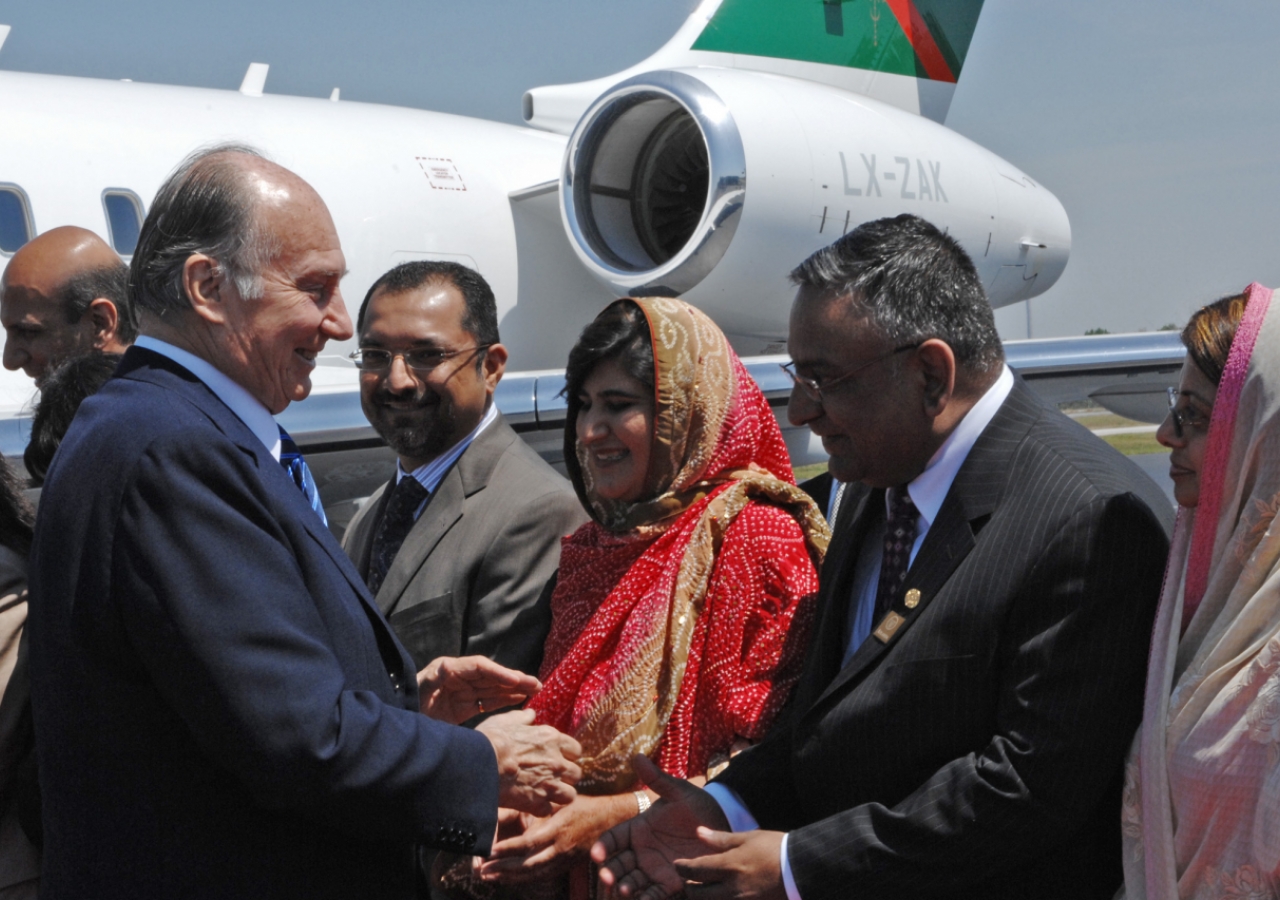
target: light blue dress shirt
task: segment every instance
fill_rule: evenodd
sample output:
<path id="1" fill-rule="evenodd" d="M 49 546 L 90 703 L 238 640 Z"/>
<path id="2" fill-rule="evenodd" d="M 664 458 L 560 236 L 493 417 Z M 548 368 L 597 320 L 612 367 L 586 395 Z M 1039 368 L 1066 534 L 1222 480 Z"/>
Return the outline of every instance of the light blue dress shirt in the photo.
<path id="1" fill-rule="evenodd" d="M 430 497 L 436 490 L 450 468 L 466 450 L 475 439 L 497 418 L 498 412 L 496 405 L 490 401 L 488 410 L 474 429 L 450 449 L 436 458 L 418 467 L 410 473 L 406 473 L 397 459 L 396 481 L 397 485 L 402 478 L 412 476 L 424 487 L 428 495 L 428 500 L 424 500 L 414 514 L 415 521 L 422 513 Z"/>
<path id="2" fill-rule="evenodd" d="M 249 429 L 263 444 L 279 463 L 281 453 L 281 443 L 278 425 L 270 411 L 245 388 L 205 360 L 188 351 L 153 337 L 142 335 L 137 338 L 135 345 L 159 354 L 182 366 L 208 387 Z"/>

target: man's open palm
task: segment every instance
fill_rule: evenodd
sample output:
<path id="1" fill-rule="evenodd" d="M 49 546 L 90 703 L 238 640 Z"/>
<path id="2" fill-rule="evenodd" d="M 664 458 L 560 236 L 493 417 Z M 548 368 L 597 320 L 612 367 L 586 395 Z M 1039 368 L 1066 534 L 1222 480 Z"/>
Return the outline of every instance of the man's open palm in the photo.
<path id="1" fill-rule="evenodd" d="M 664 774 L 646 757 L 638 756 L 632 761 L 639 779 L 661 797 L 647 812 L 607 831 L 592 847 L 591 858 L 601 865 L 600 878 L 607 895 L 648 900 L 663 900 L 684 890 L 684 882 L 675 869 L 675 860 L 694 858 L 709 852 L 697 835 L 699 825 L 722 831 L 729 831 L 729 825 L 719 805 L 711 795 L 689 783 Z"/>

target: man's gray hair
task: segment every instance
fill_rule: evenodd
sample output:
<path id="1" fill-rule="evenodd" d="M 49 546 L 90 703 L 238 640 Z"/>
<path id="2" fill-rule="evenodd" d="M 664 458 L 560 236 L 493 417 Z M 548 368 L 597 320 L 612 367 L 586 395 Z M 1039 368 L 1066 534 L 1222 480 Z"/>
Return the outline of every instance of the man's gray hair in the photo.
<path id="1" fill-rule="evenodd" d="M 243 166 L 237 163 L 237 155 L 265 159 L 258 150 L 242 144 L 222 144 L 196 151 L 185 159 L 161 186 L 142 227 L 132 260 L 130 277 L 131 297 L 135 307 L 162 315 L 171 310 L 185 311 L 191 307 L 183 287 L 183 270 L 187 259 L 196 253 L 212 257 L 245 299 L 259 299 L 264 289 L 261 274 L 277 251 L 276 242 L 260 230 L 255 202 Z"/>
<path id="2" fill-rule="evenodd" d="M 972 372 L 990 372 L 1003 362 L 1004 356 L 991 307 L 971 259 L 954 239 L 919 217 L 905 214 L 865 223 L 809 257 L 790 274 L 794 283 L 817 290 L 821 295 L 834 298 L 850 296 L 858 309 L 866 314 L 874 327 L 894 346 L 916 344 L 935 337 L 950 345 L 960 366 Z"/>

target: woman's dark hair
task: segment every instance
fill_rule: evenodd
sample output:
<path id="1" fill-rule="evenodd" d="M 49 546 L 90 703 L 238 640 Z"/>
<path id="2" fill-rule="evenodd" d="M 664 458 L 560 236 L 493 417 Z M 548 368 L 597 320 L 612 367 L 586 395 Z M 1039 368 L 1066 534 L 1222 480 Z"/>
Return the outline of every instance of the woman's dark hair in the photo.
<path id="1" fill-rule="evenodd" d="M 31 438 L 24 454 L 24 461 L 34 484 L 41 484 L 52 460 L 82 401 L 98 391 L 111 377 L 121 359 L 121 355 L 95 351 L 65 361 L 51 372 L 44 383 L 32 422 Z"/>
<path id="2" fill-rule="evenodd" d="M 649 323 L 639 305 L 629 300 L 620 300 L 611 304 L 584 329 L 569 355 L 564 392 L 568 406 L 570 424 L 576 419 L 585 382 L 596 367 L 606 360 L 617 359 L 627 374 L 653 389 L 655 382 L 655 369 Z"/>
<path id="3" fill-rule="evenodd" d="M 1181 339 L 1194 363 L 1215 385 L 1220 383 L 1234 337 L 1245 312 L 1246 300 L 1243 294 L 1225 297 L 1203 307 L 1195 313 L 1180 334 Z"/>
<path id="4" fill-rule="evenodd" d="M 19 478 L 7 460 L 0 456 L 0 544 L 21 556 L 25 559 L 29 552 L 33 534 L 34 511 L 22 493 L 23 487 Z"/>

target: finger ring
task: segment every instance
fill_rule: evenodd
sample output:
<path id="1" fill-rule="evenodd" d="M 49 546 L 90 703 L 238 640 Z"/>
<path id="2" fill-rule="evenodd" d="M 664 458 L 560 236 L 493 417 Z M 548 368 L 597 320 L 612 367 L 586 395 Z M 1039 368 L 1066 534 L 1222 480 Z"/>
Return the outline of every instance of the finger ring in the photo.
<path id="1" fill-rule="evenodd" d="M 484 714 L 485 710 L 482 700 L 477 699 L 476 703 L 480 714 Z"/>

